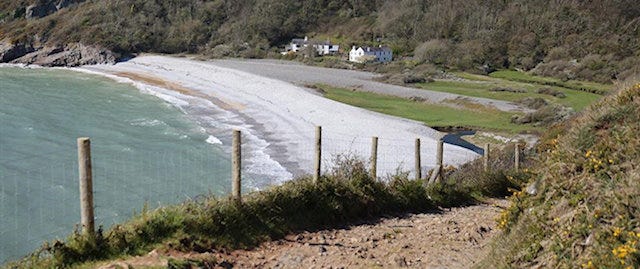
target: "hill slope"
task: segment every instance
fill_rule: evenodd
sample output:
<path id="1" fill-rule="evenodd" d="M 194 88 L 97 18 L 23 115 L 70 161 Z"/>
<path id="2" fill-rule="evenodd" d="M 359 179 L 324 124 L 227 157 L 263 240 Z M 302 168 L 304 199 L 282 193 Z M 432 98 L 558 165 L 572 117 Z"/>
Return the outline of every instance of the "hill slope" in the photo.
<path id="1" fill-rule="evenodd" d="M 40 19 L 25 20 L 25 8 L 30 3 L 58 2 L 50 0 L 29 1 L 22 0 L 0 3 L 0 39 L 6 38 L 14 42 L 64 45 L 78 42 L 88 45 L 98 45 L 119 53 L 153 52 L 168 53 L 200 53 L 218 56 L 263 57 L 270 53 L 275 56 L 276 47 L 282 46 L 293 37 L 306 35 L 332 39 L 348 49 L 352 44 L 390 44 L 400 55 L 415 55 L 418 60 L 460 69 L 474 69 L 481 67 L 534 69 L 537 73 L 562 77 L 567 79 L 578 78 L 605 81 L 627 77 L 638 70 L 640 45 L 637 41 L 640 37 L 640 7 L 635 0 L 598 1 L 535 1 L 515 0 L 507 1 L 457 0 L 453 1 L 389 0 L 364 1 L 344 0 L 314 0 L 298 2 L 279 0 L 242 0 L 238 1 L 208 0 L 189 1 L 185 0 L 158 1 L 132 0 L 109 1 L 91 0 L 59 11 Z"/>
<path id="2" fill-rule="evenodd" d="M 537 169 L 533 170 L 533 180 L 537 181 L 525 191 L 514 193 L 512 206 L 501 215 L 500 224 L 506 232 L 495 244 L 494 252 L 486 262 L 486 266 L 495 267 L 590 268 L 638 268 L 640 261 L 638 250 L 640 246 L 640 189 L 638 185 L 640 178 L 640 136 L 640 82 L 594 105 L 568 126 L 549 135 L 540 146 L 540 150 L 545 152 Z"/>

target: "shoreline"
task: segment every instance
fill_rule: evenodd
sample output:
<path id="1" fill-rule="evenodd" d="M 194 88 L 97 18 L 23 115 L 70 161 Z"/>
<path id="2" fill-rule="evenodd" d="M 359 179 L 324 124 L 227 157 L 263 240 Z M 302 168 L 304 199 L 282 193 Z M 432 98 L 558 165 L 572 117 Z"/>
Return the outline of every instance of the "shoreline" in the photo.
<path id="1" fill-rule="evenodd" d="M 269 78 L 222 66 L 218 63 L 166 56 L 152 56 L 146 55 L 113 65 L 83 66 L 72 70 L 105 76 L 119 82 L 132 84 L 142 91 L 155 95 L 179 108 L 220 141 L 225 150 L 230 150 L 229 143 L 232 128 L 243 130 L 244 146 L 250 153 L 245 160 L 245 167 L 251 175 L 268 177 L 266 181 L 254 182 L 254 188 L 259 189 L 286 181 L 303 174 L 311 174 L 315 125 L 323 126 L 323 171 L 329 170 L 336 155 L 349 154 L 368 160 L 371 136 L 379 136 L 378 174 L 383 176 L 398 171 L 411 171 L 413 166 L 414 147 L 415 139 L 420 138 L 422 142 L 422 165 L 423 173 L 435 166 L 435 141 L 444 135 L 418 122 L 382 114 L 350 106 L 327 99 L 305 88 L 280 80 Z M 475 152 L 445 143 L 445 164 L 459 165 L 478 157 Z"/>

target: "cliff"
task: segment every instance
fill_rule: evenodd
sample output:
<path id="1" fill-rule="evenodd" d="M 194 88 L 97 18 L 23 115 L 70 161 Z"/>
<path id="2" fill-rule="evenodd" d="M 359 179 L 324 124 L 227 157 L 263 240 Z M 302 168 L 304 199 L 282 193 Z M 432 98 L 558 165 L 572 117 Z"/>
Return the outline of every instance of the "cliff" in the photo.
<path id="1" fill-rule="evenodd" d="M 89 46 L 78 43 L 74 43 L 65 45 L 51 46 L 36 46 L 26 43 L 17 43 L 13 44 L 9 41 L 0 41 L 0 62 L 23 64 L 32 64 L 49 67 L 58 66 L 67 66 L 71 67 L 75 66 L 97 64 L 114 64 L 120 56 L 106 49 L 95 46 Z"/>

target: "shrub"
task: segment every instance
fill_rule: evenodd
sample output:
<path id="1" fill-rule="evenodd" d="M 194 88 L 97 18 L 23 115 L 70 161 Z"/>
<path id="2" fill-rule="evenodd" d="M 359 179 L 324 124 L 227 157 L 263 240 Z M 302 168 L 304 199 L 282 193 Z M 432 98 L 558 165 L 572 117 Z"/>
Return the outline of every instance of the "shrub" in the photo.
<path id="1" fill-rule="evenodd" d="M 549 126 L 555 123 L 561 122 L 565 120 L 575 113 L 572 108 L 563 106 L 558 104 L 553 104 L 551 105 L 544 106 L 534 111 L 528 113 L 524 115 L 513 115 L 511 119 L 511 123 L 522 124 L 533 124 L 536 126 Z"/>
<path id="2" fill-rule="evenodd" d="M 425 61 L 433 64 L 440 65 L 445 63 L 450 53 L 450 47 L 449 43 L 445 40 L 438 39 L 434 39 L 423 43 L 416 47 L 414 51 L 414 59 L 421 61 Z"/>
<path id="3" fill-rule="evenodd" d="M 404 83 L 407 84 L 423 83 L 427 82 L 427 78 L 426 78 L 422 76 L 411 75 L 412 74 L 405 76 L 403 80 Z"/>
<path id="4" fill-rule="evenodd" d="M 465 164 L 452 172 L 447 177 L 450 183 L 458 186 L 462 192 L 466 192 L 477 197 L 487 196 L 490 197 L 503 197 L 509 194 L 508 189 L 520 189 L 523 183 L 527 181 L 526 174 L 514 170 L 515 148 L 514 144 L 510 144 L 501 149 L 492 150 L 488 171 L 484 171 L 484 160 L 480 158 Z M 521 167 L 527 167 L 531 165 L 534 160 L 532 149 L 521 150 Z M 526 148 L 522 144 L 520 148 Z"/>
<path id="5" fill-rule="evenodd" d="M 536 91 L 538 94 L 542 94 L 549 95 L 559 98 L 566 98 L 566 96 L 563 92 L 553 89 L 549 87 L 544 87 L 546 88 L 541 88 Z"/>
<path id="6" fill-rule="evenodd" d="M 528 108 L 533 109 L 539 109 L 543 107 L 548 105 L 548 103 L 545 99 L 538 97 L 527 97 L 517 101 L 518 104 L 521 104 Z"/>
<path id="7" fill-rule="evenodd" d="M 504 92 L 521 93 L 526 93 L 526 90 L 522 89 L 516 89 L 508 87 L 496 87 L 491 89 L 488 91 L 499 92 Z"/>

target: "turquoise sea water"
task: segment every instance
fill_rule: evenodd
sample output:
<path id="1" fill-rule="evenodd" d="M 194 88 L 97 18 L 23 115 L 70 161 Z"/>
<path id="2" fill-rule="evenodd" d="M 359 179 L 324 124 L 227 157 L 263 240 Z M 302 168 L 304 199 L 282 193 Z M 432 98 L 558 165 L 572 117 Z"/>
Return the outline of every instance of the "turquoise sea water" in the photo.
<path id="1" fill-rule="evenodd" d="M 0 70 L 0 264 L 8 260 L 18 258 L 34 250 L 46 240 L 62 239 L 70 233 L 80 219 L 78 187 L 76 138 L 86 136 L 91 138 L 93 159 L 95 200 L 97 224 L 107 227 L 129 217 L 146 203 L 151 207 L 175 203 L 210 193 L 220 195 L 229 192 L 229 159 L 221 146 L 207 143 L 210 137 L 204 130 L 177 108 L 155 97 L 141 93 L 134 87 L 97 76 L 64 70 L 12 68 L 3 66 Z"/>

